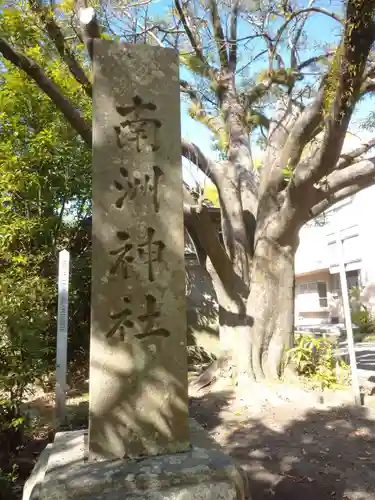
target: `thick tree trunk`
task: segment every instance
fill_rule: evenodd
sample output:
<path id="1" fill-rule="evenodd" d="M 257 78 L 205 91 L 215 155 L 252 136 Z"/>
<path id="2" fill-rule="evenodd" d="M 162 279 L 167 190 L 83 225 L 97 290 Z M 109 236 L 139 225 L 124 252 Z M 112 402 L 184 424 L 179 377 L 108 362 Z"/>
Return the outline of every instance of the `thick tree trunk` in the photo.
<path id="1" fill-rule="evenodd" d="M 247 303 L 247 314 L 253 324 L 250 331 L 251 355 L 251 363 L 244 361 L 242 365 L 242 373 L 240 377 L 246 375 L 253 377 L 257 380 L 278 378 L 282 372 L 285 350 L 292 346 L 294 322 L 294 258 L 296 248 L 294 244 L 282 246 L 270 238 L 263 237 L 257 241 L 252 267 L 250 291 Z M 244 343 L 237 346 L 240 355 L 248 348 L 249 340 L 244 338 Z"/>
<path id="2" fill-rule="evenodd" d="M 246 326 L 246 297 L 240 279 L 237 283 L 232 283 L 231 296 L 229 295 L 227 290 L 223 285 L 211 263 L 208 261 L 207 269 L 211 277 L 219 306 L 218 316 L 219 324 L 220 357 L 222 361 L 221 365 L 227 369 L 237 365 L 237 354 L 234 348 L 236 344 L 240 329 Z"/>
<path id="3" fill-rule="evenodd" d="M 216 368 L 228 373 L 228 366 L 232 370 L 239 385 L 245 387 L 248 382 L 278 379 L 282 373 L 285 351 L 292 346 L 294 319 L 294 259 L 296 246 L 292 244 L 283 246 L 269 238 L 261 238 L 257 243 L 251 269 L 250 290 L 247 300 L 243 307 L 229 297 L 213 269 L 209 269 L 214 285 L 219 305 L 219 325 L 221 354 L 219 364 Z M 213 370 L 209 377 L 204 377 L 204 383 L 213 378 Z"/>

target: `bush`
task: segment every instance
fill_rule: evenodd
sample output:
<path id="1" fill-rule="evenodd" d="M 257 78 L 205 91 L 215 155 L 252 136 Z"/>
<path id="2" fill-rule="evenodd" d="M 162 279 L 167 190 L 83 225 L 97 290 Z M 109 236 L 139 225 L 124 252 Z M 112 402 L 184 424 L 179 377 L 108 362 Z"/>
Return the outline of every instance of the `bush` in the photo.
<path id="1" fill-rule="evenodd" d="M 296 346 L 288 351 L 288 362 L 292 362 L 296 369 L 298 374 L 318 383 L 323 388 L 331 388 L 340 385 L 337 374 L 337 367 L 347 370 L 347 365 L 342 361 L 338 361 L 335 355 L 337 341 L 305 334 L 295 335 Z"/>
<path id="2" fill-rule="evenodd" d="M 17 479 L 17 468 L 14 464 L 11 471 L 7 472 L 0 468 L 0 499 L 5 499 L 9 500 L 12 496 L 13 484 Z"/>
<path id="3" fill-rule="evenodd" d="M 352 322 L 359 327 L 359 333 L 363 335 L 367 335 L 375 333 L 375 321 L 371 313 L 365 305 L 361 304 L 360 309 L 352 311 L 351 316 Z"/>
<path id="4" fill-rule="evenodd" d="M 49 299 L 51 292 L 44 279 L 39 276 L 32 276 L 30 270 L 14 265 L 2 273 L 0 284 L 0 295 L 2 299 L 0 305 L 0 348 L 1 352 L 0 365 L 0 455 L 9 463 L 8 457 L 14 454 L 23 442 L 28 422 L 22 411 L 22 405 L 36 381 L 43 377 L 47 369 L 47 361 L 49 350 L 46 344 L 46 331 L 51 320 L 45 306 Z"/>
<path id="5" fill-rule="evenodd" d="M 361 302 L 361 291 L 359 287 L 356 287 L 351 289 L 350 293 L 352 306 L 351 317 L 352 323 L 358 326 L 359 330 L 358 334 L 367 335 L 375 333 L 375 319 L 368 308 Z"/>
<path id="6" fill-rule="evenodd" d="M 20 404 L 9 399 L 0 400 L 0 445 L 1 453 L 9 457 L 23 443 L 25 431 L 27 427 L 27 420 L 26 416 L 22 414 Z"/>

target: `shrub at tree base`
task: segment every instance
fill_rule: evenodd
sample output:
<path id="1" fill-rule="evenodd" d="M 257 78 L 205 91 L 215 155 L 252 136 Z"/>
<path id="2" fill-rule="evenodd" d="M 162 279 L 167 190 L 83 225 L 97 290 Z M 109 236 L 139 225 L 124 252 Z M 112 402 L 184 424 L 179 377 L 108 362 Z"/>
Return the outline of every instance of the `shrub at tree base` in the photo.
<path id="1" fill-rule="evenodd" d="M 350 292 L 351 306 L 351 317 L 352 323 L 358 326 L 359 330 L 355 335 L 355 341 L 359 341 L 358 342 L 367 340 L 374 339 L 375 335 L 375 319 L 374 315 L 366 305 L 362 302 L 361 297 L 363 289 L 359 287 L 353 287 Z"/>
<path id="2" fill-rule="evenodd" d="M 344 383 L 346 377 L 339 377 L 338 371 L 346 373 L 348 369 L 347 364 L 343 361 L 336 358 L 335 354 L 337 346 L 337 341 L 305 334 L 296 335 L 294 347 L 288 351 L 287 360 L 295 366 L 298 374 L 318 384 L 322 389 L 338 387 Z"/>
<path id="3" fill-rule="evenodd" d="M 351 316 L 352 322 L 359 327 L 359 333 L 358 337 L 362 337 L 366 335 L 370 335 L 375 333 L 375 320 L 373 316 L 367 307 L 361 304 L 360 309 L 356 310 L 357 311 L 352 311 Z"/>

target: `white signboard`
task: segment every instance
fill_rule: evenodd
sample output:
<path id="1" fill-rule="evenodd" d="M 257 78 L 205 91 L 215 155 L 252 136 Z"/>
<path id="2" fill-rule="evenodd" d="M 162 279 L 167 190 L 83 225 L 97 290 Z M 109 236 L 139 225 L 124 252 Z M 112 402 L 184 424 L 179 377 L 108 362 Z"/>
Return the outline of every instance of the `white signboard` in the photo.
<path id="1" fill-rule="evenodd" d="M 56 415 L 58 427 L 66 424 L 66 386 L 67 364 L 67 350 L 68 328 L 68 305 L 69 283 L 69 269 L 70 255 L 67 250 L 62 250 L 59 254 L 58 281 L 58 297 L 57 320 L 57 337 L 56 360 Z"/>

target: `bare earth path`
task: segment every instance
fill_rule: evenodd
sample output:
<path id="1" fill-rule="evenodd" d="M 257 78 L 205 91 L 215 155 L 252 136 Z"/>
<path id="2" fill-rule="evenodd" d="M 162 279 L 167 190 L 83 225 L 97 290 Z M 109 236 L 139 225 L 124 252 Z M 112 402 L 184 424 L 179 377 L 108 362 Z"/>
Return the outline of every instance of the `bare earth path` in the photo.
<path id="1" fill-rule="evenodd" d="M 242 466 L 248 473 L 253 500 L 375 500 L 375 411 L 373 398 L 366 398 L 366 407 L 354 408 L 348 405 L 340 407 L 323 408 L 299 392 L 290 404 L 264 400 L 262 404 L 254 404 L 262 399 L 263 391 L 257 394 L 251 393 L 252 402 L 246 406 L 235 397 L 233 390 L 224 385 L 214 390 L 201 391 L 190 397 L 190 413 Z M 0 490 L 0 500 L 20 500 L 22 493 L 22 488 L 38 455 L 47 443 L 53 439 L 53 395 L 46 395 L 31 402 L 30 406 L 40 417 L 39 431 L 21 451 L 18 457 L 19 479 L 15 485 L 14 495 L 4 497 Z M 67 405 L 71 413 L 71 429 L 87 427 L 88 404 L 86 395 L 73 397 Z"/>
<path id="2" fill-rule="evenodd" d="M 255 410 L 241 406 L 230 391 L 222 391 L 191 398 L 191 413 L 232 456 L 237 459 L 248 474 L 251 488 L 252 500 L 375 500 L 375 415 L 373 410 L 364 407 L 356 408 L 348 406 L 325 408 L 317 406 L 307 409 L 305 405 L 293 404 L 267 405 L 263 408 Z"/>

